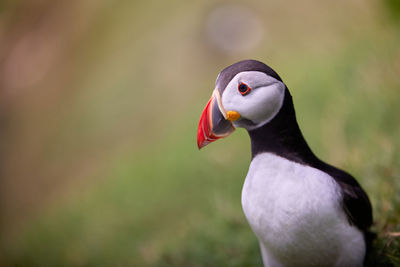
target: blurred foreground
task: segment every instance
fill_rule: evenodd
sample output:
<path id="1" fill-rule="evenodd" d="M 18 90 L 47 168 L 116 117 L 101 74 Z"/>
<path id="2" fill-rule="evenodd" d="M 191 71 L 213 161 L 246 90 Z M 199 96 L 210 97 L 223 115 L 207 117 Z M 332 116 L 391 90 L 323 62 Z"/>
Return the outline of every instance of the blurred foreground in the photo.
<path id="1" fill-rule="evenodd" d="M 0 215 L 0 266 L 261 266 L 258 245 L 241 211 L 240 191 L 251 158 L 247 133 L 239 130 L 225 140 L 219 141 L 199 152 L 196 146 L 197 123 L 203 107 L 211 95 L 216 77 L 222 68 L 245 57 L 265 61 L 280 74 L 292 93 L 300 126 L 313 151 L 323 159 L 347 170 L 355 176 L 370 196 L 374 208 L 375 230 L 379 235 L 375 245 L 379 265 L 400 264 L 400 105 L 400 10 L 395 1 L 337 1 L 330 3 L 313 0 L 288 5 L 278 1 L 237 3 L 204 1 L 196 3 L 181 1 L 84 1 L 25 1 L 19 0 L 0 4 Z"/>

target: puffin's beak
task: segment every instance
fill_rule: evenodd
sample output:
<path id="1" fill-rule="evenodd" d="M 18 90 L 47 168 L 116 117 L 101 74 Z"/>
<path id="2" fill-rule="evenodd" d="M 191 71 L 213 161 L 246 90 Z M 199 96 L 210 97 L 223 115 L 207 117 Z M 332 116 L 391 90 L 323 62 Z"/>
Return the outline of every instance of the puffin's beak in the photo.
<path id="1" fill-rule="evenodd" d="M 227 120 L 227 114 L 222 105 L 221 97 L 219 91 L 215 89 L 211 98 L 204 109 L 200 119 L 198 127 L 197 140 L 198 148 L 200 149 L 210 143 L 219 139 L 227 136 L 235 130 L 235 128 L 232 124 L 230 120 Z"/>

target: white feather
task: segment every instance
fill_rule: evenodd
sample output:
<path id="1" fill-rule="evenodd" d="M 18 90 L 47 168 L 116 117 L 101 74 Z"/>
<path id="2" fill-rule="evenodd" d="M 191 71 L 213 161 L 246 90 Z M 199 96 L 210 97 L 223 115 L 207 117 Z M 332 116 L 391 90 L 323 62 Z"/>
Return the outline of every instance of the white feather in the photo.
<path id="1" fill-rule="evenodd" d="M 262 72 L 254 71 L 239 72 L 229 83 L 222 94 L 222 103 L 226 111 L 232 110 L 240 113 L 241 117 L 250 120 L 256 124 L 257 124 L 254 128 L 260 127 L 268 122 L 277 114 L 281 107 L 283 102 L 285 91 L 285 85 L 276 79 Z M 249 86 L 251 89 L 250 93 L 244 96 L 238 91 L 238 84 L 242 82 Z"/>
<path id="2" fill-rule="evenodd" d="M 257 155 L 252 161 L 242 191 L 242 206 L 248 222 L 259 240 L 262 252 L 264 266 L 335 266 L 348 267 L 362 266 L 365 253 L 365 245 L 363 234 L 355 227 L 350 225 L 341 205 L 342 194 L 339 187 L 332 177 L 317 169 L 296 163 L 270 153 L 264 153 Z"/>

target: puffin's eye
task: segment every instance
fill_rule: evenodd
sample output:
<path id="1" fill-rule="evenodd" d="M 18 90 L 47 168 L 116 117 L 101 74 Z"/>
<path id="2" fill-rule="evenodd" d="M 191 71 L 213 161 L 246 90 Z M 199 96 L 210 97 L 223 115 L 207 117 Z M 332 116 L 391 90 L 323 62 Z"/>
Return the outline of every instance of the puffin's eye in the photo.
<path id="1" fill-rule="evenodd" d="M 246 84 L 241 82 L 241 83 L 238 84 L 238 90 L 240 93 L 240 94 L 244 95 L 248 94 L 251 90 L 251 88 L 247 85 Z"/>

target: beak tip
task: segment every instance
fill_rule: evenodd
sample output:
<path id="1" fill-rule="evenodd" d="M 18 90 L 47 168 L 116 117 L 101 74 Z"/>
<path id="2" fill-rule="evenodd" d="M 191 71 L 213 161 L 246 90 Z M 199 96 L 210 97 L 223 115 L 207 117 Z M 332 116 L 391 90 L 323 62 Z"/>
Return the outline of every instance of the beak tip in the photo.
<path id="1" fill-rule="evenodd" d="M 197 141 L 197 146 L 199 150 L 201 149 L 209 143 L 204 137 L 202 138 L 198 136 Z"/>

